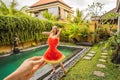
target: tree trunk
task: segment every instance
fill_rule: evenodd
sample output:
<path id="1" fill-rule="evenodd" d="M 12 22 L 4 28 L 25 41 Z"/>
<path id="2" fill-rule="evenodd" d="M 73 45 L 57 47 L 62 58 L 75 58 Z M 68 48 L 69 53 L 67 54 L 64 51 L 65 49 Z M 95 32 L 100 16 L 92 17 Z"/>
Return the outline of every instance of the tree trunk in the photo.
<path id="1" fill-rule="evenodd" d="M 97 25 L 95 21 L 94 27 L 95 25 L 95 31 L 97 35 L 96 28 L 97 30 Z M 95 34 L 94 42 L 96 43 L 97 42 L 97 38 Z"/>

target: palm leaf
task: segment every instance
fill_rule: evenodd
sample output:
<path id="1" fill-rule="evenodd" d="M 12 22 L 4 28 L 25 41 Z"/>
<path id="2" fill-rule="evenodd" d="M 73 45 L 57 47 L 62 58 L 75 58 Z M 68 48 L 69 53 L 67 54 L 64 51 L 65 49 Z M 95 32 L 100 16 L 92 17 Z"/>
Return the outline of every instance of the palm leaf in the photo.
<path id="1" fill-rule="evenodd" d="M 6 15 L 7 14 L 9 13 L 9 10 L 6 4 L 1 0 L 0 1 L 0 11 L 1 13 Z"/>
<path id="2" fill-rule="evenodd" d="M 12 0 L 11 4 L 10 5 L 9 11 L 9 15 L 13 15 L 16 11 L 15 6 L 16 8 L 17 2 L 16 4 L 15 0 Z"/>

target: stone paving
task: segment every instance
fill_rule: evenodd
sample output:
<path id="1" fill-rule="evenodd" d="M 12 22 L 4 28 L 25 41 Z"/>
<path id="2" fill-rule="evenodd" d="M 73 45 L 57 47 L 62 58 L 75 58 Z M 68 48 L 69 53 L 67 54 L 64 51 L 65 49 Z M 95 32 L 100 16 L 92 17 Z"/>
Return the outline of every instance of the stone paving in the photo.
<path id="1" fill-rule="evenodd" d="M 95 57 L 96 52 L 94 51 L 89 51 L 91 52 L 87 54 L 83 59 L 87 60 L 91 60 L 93 57 L 94 55 Z"/>
<path id="2" fill-rule="evenodd" d="M 101 54 L 101 56 L 99 60 L 99 62 L 103 62 L 106 63 L 108 61 L 106 61 L 108 53 L 106 52 L 108 51 L 104 49 Z M 100 71 L 95 71 L 94 70 L 93 75 L 100 77 L 105 77 L 105 73 Z M 99 68 L 103 68 L 103 69 L 107 68 L 105 64 L 100 64 L 102 63 L 95 65 Z"/>
<path id="3" fill-rule="evenodd" d="M 108 53 L 100 53 L 103 55 L 108 55 Z"/>
<path id="4" fill-rule="evenodd" d="M 106 62 L 106 60 L 104 59 L 99 59 L 100 62 Z"/>
<path id="5" fill-rule="evenodd" d="M 100 68 L 105 68 L 107 67 L 103 64 L 97 64 L 96 66 Z"/>
<path id="6" fill-rule="evenodd" d="M 92 57 L 96 54 L 93 54 L 89 53 L 89 54 L 86 55 Z"/>
<path id="7" fill-rule="evenodd" d="M 89 56 L 85 56 L 84 59 L 87 60 L 91 60 L 92 57 Z"/>
<path id="8" fill-rule="evenodd" d="M 104 73 L 100 71 L 94 71 L 93 74 L 100 77 L 105 77 L 105 73 Z"/>
<path id="9" fill-rule="evenodd" d="M 101 58 L 105 58 L 106 60 L 107 56 L 101 56 Z"/>
<path id="10" fill-rule="evenodd" d="M 93 51 L 90 51 L 90 53 L 95 54 L 97 52 Z"/>

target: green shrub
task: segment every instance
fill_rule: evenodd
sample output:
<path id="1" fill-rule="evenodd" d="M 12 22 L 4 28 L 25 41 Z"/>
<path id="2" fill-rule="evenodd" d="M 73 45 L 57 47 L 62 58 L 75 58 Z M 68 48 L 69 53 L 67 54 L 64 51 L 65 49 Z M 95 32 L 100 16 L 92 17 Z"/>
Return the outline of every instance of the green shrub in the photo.
<path id="1" fill-rule="evenodd" d="M 24 17 L 23 16 L 19 17 L 11 16 L 12 17 L 8 16 L 0 16 L 0 45 L 8 45 L 13 44 L 14 40 L 14 34 L 17 33 L 20 41 L 21 43 L 29 41 L 33 41 L 33 40 L 37 41 L 39 40 L 46 39 L 46 36 L 41 34 L 43 31 L 50 31 L 52 26 L 55 25 L 59 26 L 57 27 L 61 27 L 64 25 L 58 22 L 53 22 L 46 20 L 39 20 L 38 18 Z"/>

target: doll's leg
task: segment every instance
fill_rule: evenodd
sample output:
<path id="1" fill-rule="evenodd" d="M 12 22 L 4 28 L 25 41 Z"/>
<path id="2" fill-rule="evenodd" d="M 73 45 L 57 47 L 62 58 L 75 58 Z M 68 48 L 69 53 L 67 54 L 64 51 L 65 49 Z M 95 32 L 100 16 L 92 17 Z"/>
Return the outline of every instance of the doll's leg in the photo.
<path id="1" fill-rule="evenodd" d="M 55 64 L 52 64 L 53 69 L 54 70 L 50 73 L 53 74 L 56 72 L 55 68 Z"/>
<path id="2" fill-rule="evenodd" d="M 65 75 L 66 73 L 66 71 L 61 61 L 60 63 L 59 63 L 61 67 L 64 72 Z"/>

